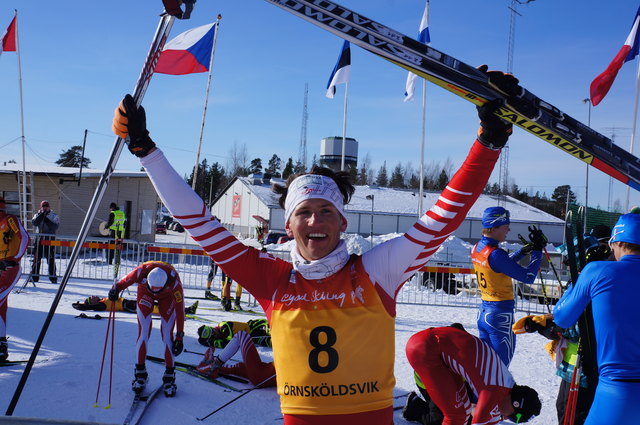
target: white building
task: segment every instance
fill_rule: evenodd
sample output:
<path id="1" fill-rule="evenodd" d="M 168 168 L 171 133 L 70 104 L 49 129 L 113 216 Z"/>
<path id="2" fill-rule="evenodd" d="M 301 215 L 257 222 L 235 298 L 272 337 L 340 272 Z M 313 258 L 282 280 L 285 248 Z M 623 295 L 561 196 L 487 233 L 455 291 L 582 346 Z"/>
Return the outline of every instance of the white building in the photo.
<path id="1" fill-rule="evenodd" d="M 348 221 L 347 232 L 368 236 L 373 226 L 373 235 L 405 232 L 414 224 L 418 217 L 418 192 L 370 186 L 357 186 L 351 201 L 345 208 Z M 231 232 L 248 237 L 256 237 L 255 228 L 260 222 L 253 216 L 260 216 L 269 222 L 269 227 L 272 232 L 284 232 L 284 211 L 278 204 L 278 197 L 272 192 L 269 183 L 259 178 L 237 177 L 225 188 L 212 207 L 212 212 Z M 512 222 L 508 240 L 518 243 L 518 233 L 526 237 L 529 233 L 528 226 L 534 224 L 543 230 L 551 243 L 559 244 L 563 242 L 564 221 L 545 212 L 511 197 L 507 197 L 505 206 L 510 212 Z M 467 241 L 477 241 L 481 236 L 481 217 L 485 208 L 498 205 L 498 197 L 490 195 L 481 195 L 469 212 L 465 220 L 453 234 Z M 426 211 L 438 200 L 439 192 L 424 193 L 423 207 Z"/>

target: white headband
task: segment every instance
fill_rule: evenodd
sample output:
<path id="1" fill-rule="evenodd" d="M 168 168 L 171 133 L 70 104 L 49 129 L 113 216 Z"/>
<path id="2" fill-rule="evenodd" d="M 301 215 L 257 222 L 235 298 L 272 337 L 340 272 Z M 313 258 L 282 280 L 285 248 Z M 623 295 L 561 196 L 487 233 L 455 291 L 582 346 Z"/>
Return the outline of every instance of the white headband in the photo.
<path id="1" fill-rule="evenodd" d="M 295 208 L 302 202 L 309 199 L 323 199 L 328 201 L 334 205 L 338 211 L 346 220 L 343 197 L 336 183 L 332 178 L 321 175 L 313 174 L 305 174 L 295 179 L 288 188 L 287 195 L 285 201 L 285 223 L 287 223 Z"/>

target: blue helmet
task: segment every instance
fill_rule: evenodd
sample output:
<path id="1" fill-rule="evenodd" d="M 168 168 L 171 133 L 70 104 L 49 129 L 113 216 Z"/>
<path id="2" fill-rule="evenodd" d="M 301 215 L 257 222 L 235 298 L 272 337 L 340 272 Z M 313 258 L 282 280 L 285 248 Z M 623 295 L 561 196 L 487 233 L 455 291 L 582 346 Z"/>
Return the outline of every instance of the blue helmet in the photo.
<path id="1" fill-rule="evenodd" d="M 609 241 L 610 243 L 617 242 L 625 242 L 640 245 L 640 214 L 629 213 L 621 216 L 618 220 L 612 231 L 612 236 Z"/>
<path id="2" fill-rule="evenodd" d="M 497 206 L 487 208 L 483 213 L 482 220 L 482 224 L 484 228 L 488 229 L 501 226 L 501 225 L 510 224 L 510 215 L 509 211 L 502 207 Z"/>

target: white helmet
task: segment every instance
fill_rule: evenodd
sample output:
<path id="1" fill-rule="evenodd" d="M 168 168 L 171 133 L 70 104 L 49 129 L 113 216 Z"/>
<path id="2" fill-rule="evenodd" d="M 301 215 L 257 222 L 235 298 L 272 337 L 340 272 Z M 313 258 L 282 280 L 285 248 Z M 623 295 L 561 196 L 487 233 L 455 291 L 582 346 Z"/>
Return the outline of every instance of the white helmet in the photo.
<path id="1" fill-rule="evenodd" d="M 167 281 L 167 274 L 161 267 L 155 267 L 147 276 L 147 284 L 150 290 L 155 293 L 161 291 L 164 287 Z"/>

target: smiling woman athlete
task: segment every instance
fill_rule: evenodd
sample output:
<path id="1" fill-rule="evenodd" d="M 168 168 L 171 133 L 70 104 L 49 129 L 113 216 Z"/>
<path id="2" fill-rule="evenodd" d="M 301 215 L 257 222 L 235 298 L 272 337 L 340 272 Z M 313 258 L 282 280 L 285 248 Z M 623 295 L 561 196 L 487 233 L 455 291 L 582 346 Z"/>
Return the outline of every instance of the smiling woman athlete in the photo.
<path id="1" fill-rule="evenodd" d="M 480 109 L 481 129 L 466 159 L 434 205 L 404 235 L 379 245 L 361 256 L 350 255 L 339 234 L 348 227 L 344 208 L 354 191 L 347 174 L 319 168 L 290 180 L 286 188 L 280 189 L 280 203 L 285 209 L 285 230 L 295 241 L 290 263 L 244 245 L 214 219 L 199 196 L 188 186 L 149 137 L 143 108 L 137 106 L 128 94 L 115 111 L 113 131 L 123 138 L 128 137 L 129 150 L 139 157 L 161 198 L 172 214 L 225 272 L 250 292 L 260 303 L 270 322 L 278 389 L 285 425 L 346 424 L 389 425 L 393 423 L 392 393 L 394 386 L 394 343 L 395 297 L 401 287 L 430 257 L 464 219 L 467 212 L 484 188 L 512 127 L 492 114 L 500 103 L 492 101 Z M 517 87 L 517 79 L 499 74 L 513 86 Z"/>

